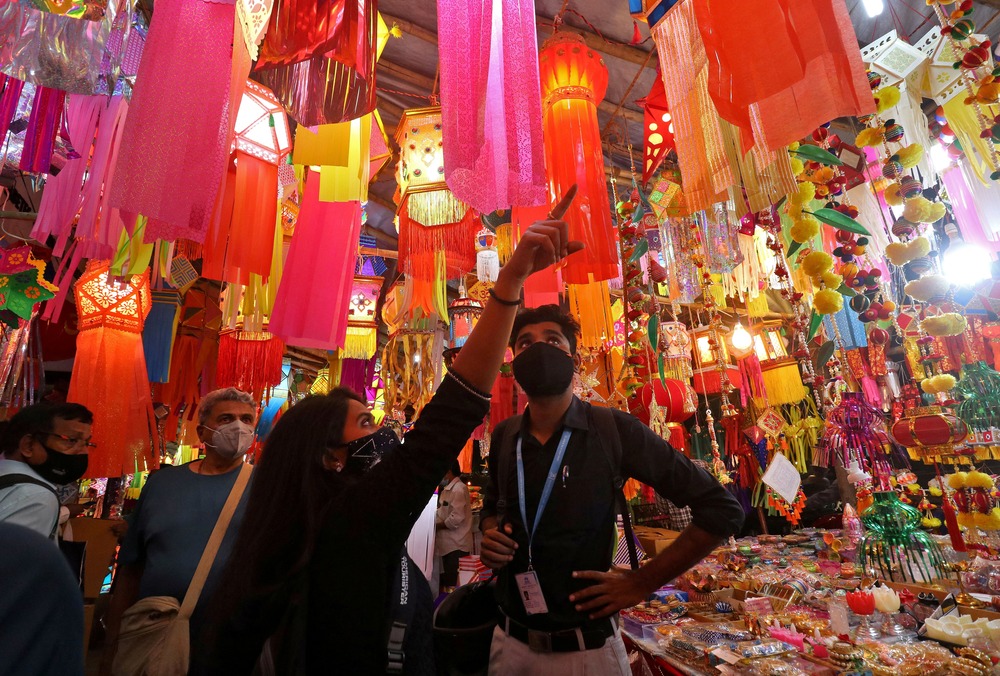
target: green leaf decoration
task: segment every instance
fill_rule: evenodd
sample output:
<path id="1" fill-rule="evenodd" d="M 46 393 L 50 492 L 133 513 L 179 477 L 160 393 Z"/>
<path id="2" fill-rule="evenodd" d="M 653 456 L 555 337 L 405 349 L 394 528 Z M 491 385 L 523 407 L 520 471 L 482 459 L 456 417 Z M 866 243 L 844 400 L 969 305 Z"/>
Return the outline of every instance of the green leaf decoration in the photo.
<path id="1" fill-rule="evenodd" d="M 828 208 L 820 208 L 810 213 L 822 222 L 833 227 L 857 234 L 871 236 L 868 230 L 862 225 L 848 216 L 838 211 Z"/>
<path id="2" fill-rule="evenodd" d="M 822 344 L 815 354 L 814 359 L 814 365 L 817 371 L 820 371 L 833 355 L 835 349 L 835 345 L 833 341 L 827 341 Z"/>
<path id="3" fill-rule="evenodd" d="M 635 247 L 633 252 L 629 258 L 628 263 L 633 264 L 637 263 L 649 250 L 649 243 L 647 237 L 641 237 Z"/>
<path id="4" fill-rule="evenodd" d="M 654 351 L 658 351 L 658 341 L 659 319 L 658 314 L 654 313 L 650 317 L 647 326 L 647 336 L 651 347 Z"/>
<path id="5" fill-rule="evenodd" d="M 789 151 L 808 161 L 811 161 L 830 166 L 842 166 L 843 162 L 836 156 L 824 149 L 814 145 L 803 144 L 797 150 Z"/>
<path id="6" fill-rule="evenodd" d="M 844 284 L 842 284 L 837 290 L 840 294 L 848 298 L 856 296 L 857 294 L 855 291 Z"/>
<path id="7" fill-rule="evenodd" d="M 665 385 L 665 355 L 663 351 L 658 352 L 658 372 L 661 383 Z"/>
<path id="8" fill-rule="evenodd" d="M 822 315 L 819 315 L 814 309 L 811 318 L 807 341 L 811 341 L 817 333 L 822 322 Z"/>
<path id="9" fill-rule="evenodd" d="M 789 246 L 786 251 L 786 257 L 790 258 L 801 248 L 802 244 L 798 242 L 794 241 Z"/>

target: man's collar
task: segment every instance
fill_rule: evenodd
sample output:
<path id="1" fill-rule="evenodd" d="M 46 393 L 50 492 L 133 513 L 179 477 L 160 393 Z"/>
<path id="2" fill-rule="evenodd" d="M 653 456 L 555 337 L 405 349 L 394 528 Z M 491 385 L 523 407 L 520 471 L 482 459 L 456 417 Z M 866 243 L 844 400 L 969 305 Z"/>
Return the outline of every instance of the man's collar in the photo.
<path id="1" fill-rule="evenodd" d="M 446 490 L 451 489 L 454 485 L 455 487 L 456 482 L 461 483 L 461 478 L 459 477 L 454 477 L 452 481 L 448 483 L 448 484 L 445 488 Z"/>
<path id="2" fill-rule="evenodd" d="M 564 415 L 562 422 L 563 426 L 573 429 L 586 431 L 590 429 L 587 404 L 574 395 L 569 407 Z M 530 414 L 530 405 L 525 411 L 521 425 L 521 431 L 523 435 L 529 431 Z"/>

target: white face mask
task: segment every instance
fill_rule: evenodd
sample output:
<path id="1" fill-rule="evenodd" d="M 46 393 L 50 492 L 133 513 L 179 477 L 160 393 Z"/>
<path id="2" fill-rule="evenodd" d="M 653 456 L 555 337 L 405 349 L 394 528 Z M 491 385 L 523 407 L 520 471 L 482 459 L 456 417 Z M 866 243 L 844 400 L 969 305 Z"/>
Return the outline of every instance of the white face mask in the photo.
<path id="1" fill-rule="evenodd" d="M 222 458 L 233 459 L 245 455 L 254 441 L 254 428 L 248 424 L 235 420 L 216 429 L 204 426 L 213 432 L 213 443 L 207 445 L 212 447 Z"/>

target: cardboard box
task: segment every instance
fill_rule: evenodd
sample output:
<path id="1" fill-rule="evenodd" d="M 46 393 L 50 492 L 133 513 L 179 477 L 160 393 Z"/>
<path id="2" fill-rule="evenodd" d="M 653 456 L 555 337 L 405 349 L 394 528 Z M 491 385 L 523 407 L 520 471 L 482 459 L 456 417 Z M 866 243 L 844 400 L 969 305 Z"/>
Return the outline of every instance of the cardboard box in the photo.
<path id="1" fill-rule="evenodd" d="M 671 545 L 680 533 L 676 531 L 666 529 L 640 526 L 636 526 L 634 529 L 636 536 L 648 556 L 655 556 Z"/>

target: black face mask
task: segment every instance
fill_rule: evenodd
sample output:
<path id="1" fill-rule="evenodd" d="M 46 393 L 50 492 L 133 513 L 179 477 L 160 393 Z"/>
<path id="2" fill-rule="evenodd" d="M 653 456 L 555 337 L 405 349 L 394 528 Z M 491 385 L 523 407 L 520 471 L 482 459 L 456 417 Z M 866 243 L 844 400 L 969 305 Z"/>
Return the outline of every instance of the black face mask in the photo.
<path id="1" fill-rule="evenodd" d="M 529 397 L 545 397 L 563 394 L 572 383 L 575 370 L 575 364 L 573 358 L 561 349 L 543 342 L 533 344 L 520 353 L 512 362 L 513 374 L 519 385 Z"/>
<path id="2" fill-rule="evenodd" d="M 348 455 L 344 469 L 345 473 L 356 474 L 363 474 L 369 471 L 386 456 L 401 445 L 401 441 L 391 427 L 383 426 L 372 434 L 355 440 L 346 444 Z"/>
<path id="3" fill-rule="evenodd" d="M 53 449 L 46 445 L 38 442 L 47 451 L 47 458 L 42 464 L 30 465 L 35 472 L 44 479 L 54 484 L 65 485 L 76 481 L 82 477 L 88 466 L 88 454 L 77 455 L 64 453 Z"/>

